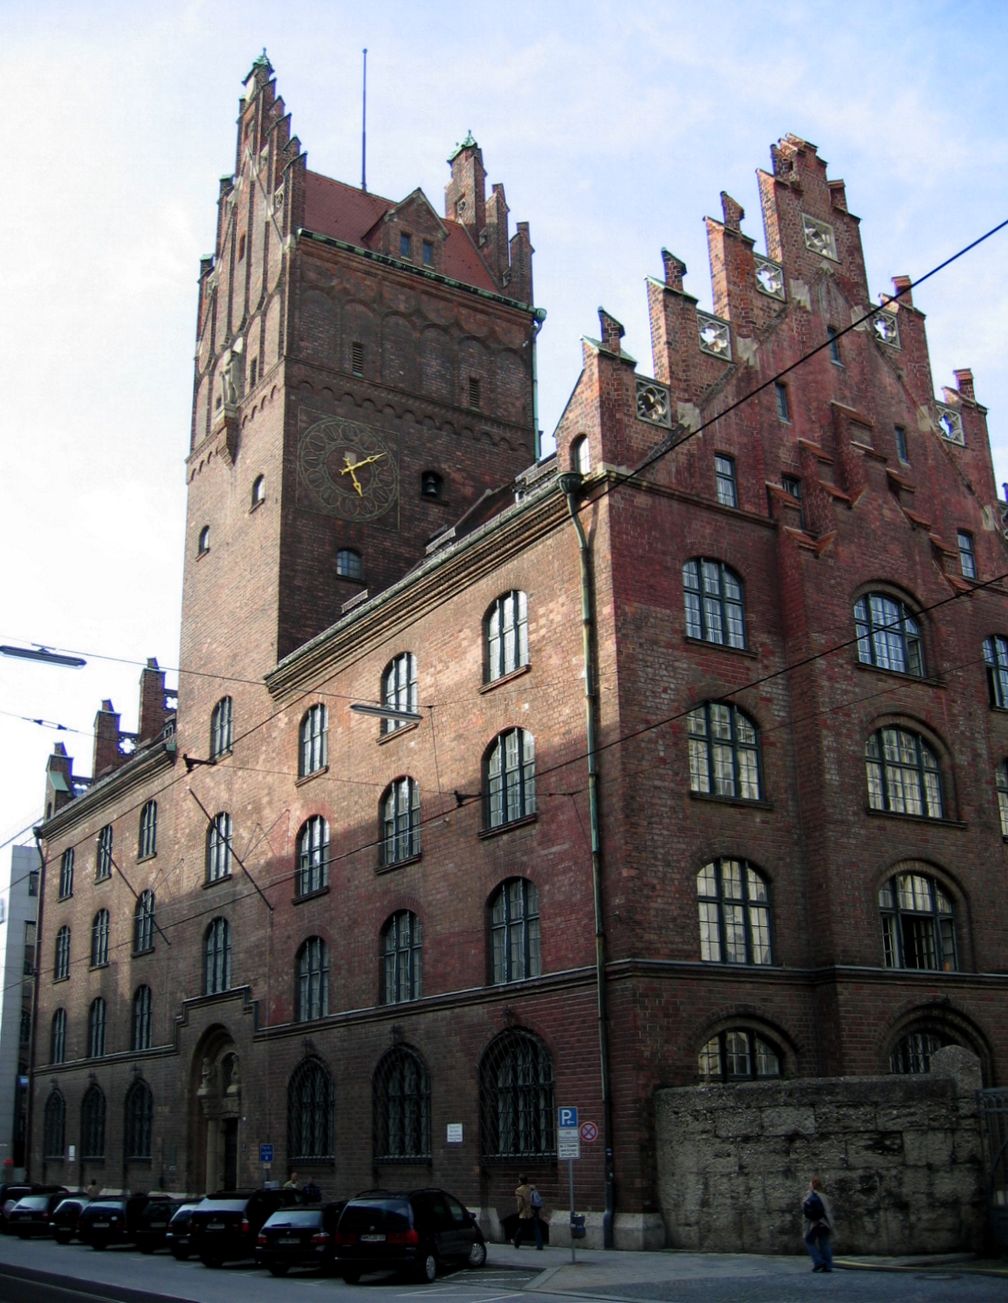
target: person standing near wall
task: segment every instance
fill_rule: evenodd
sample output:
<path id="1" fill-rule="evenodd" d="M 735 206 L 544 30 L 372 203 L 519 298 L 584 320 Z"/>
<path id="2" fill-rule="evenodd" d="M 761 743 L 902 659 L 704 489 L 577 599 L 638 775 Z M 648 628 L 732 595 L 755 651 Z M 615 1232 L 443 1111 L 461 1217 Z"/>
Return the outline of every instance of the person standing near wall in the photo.
<path id="1" fill-rule="evenodd" d="M 812 1272 L 830 1272 L 832 1268 L 832 1249 L 833 1215 L 819 1176 L 813 1175 L 802 1202 L 803 1236 L 805 1244 L 813 1263 Z"/>
<path id="2" fill-rule="evenodd" d="M 527 1176 L 523 1174 L 519 1176 L 519 1184 L 514 1191 L 517 1204 L 518 1224 L 513 1242 L 514 1247 L 518 1248 L 523 1239 L 527 1238 L 529 1229 L 533 1230 L 537 1249 L 542 1249 L 542 1232 L 539 1214 L 541 1207 L 541 1197 L 537 1207 L 533 1200 L 534 1187 L 529 1184 Z"/>

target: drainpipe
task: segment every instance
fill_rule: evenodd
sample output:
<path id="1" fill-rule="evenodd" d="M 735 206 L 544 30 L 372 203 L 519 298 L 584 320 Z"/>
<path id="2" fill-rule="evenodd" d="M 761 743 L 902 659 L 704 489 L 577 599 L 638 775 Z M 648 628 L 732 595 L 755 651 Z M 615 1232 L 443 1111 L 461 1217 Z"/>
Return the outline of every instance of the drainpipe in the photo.
<path id="1" fill-rule="evenodd" d="M 566 498 L 570 518 L 577 535 L 579 549 L 585 704 L 589 818 L 595 933 L 597 1022 L 603 1119 L 602 1134 L 605 1157 L 605 1207 L 603 1219 L 603 1247 L 612 1250 L 614 1237 L 615 1193 L 606 977 L 606 963 L 602 884 L 602 860 L 599 813 L 597 734 L 598 696 L 594 649 L 594 619 L 592 593 L 591 553 L 578 512 L 578 499 L 582 482 L 581 473 L 572 471 L 559 475 L 560 487 Z"/>
<path id="2" fill-rule="evenodd" d="M 534 460 L 537 464 L 541 457 L 541 432 L 539 428 L 539 405 L 536 344 L 537 338 L 546 318 L 546 309 L 539 308 L 534 310 L 532 325 L 532 332 L 528 341 L 531 351 L 531 379 L 533 410 Z"/>

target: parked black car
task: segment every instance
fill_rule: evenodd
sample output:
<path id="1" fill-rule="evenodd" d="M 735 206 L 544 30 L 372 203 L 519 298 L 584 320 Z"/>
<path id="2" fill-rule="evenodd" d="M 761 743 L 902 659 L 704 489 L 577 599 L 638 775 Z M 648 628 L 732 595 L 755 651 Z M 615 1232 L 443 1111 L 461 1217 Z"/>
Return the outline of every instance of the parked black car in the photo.
<path id="1" fill-rule="evenodd" d="M 193 1252 L 189 1234 L 189 1225 L 192 1212 L 199 1205 L 200 1199 L 181 1204 L 171 1218 L 165 1232 L 165 1244 L 177 1261 L 187 1260 Z"/>
<path id="2" fill-rule="evenodd" d="M 135 1236 L 136 1247 L 143 1253 L 149 1254 L 158 1249 L 166 1247 L 166 1233 L 172 1217 L 185 1201 L 177 1198 L 151 1196 L 140 1213 Z"/>
<path id="3" fill-rule="evenodd" d="M 279 1208 L 301 1203 L 299 1191 L 286 1189 L 233 1190 L 208 1194 L 192 1212 L 189 1223 L 191 1251 L 199 1256 L 205 1266 L 216 1267 L 227 1261 L 254 1258 L 258 1232 L 269 1216 Z"/>
<path id="4" fill-rule="evenodd" d="M 70 1194 L 69 1190 L 64 1186 L 52 1184 L 47 1185 L 31 1183 L 14 1183 L 10 1184 L 0 1184 L 0 1231 L 7 1231 L 7 1216 L 19 1200 L 27 1195 L 57 1193 Z"/>
<path id="5" fill-rule="evenodd" d="M 78 1222 L 77 1234 L 79 1239 L 96 1250 L 102 1250 L 112 1244 L 134 1243 L 139 1224 L 140 1216 L 148 1201 L 147 1194 L 136 1194 L 128 1198 L 118 1197 L 104 1197 L 93 1200 L 82 1210 Z"/>
<path id="6" fill-rule="evenodd" d="M 336 1251 L 339 1272 L 347 1283 L 355 1283 L 364 1272 L 394 1270 L 426 1283 L 434 1282 L 440 1265 L 452 1263 L 481 1268 L 486 1260 L 486 1244 L 475 1217 L 457 1198 L 438 1188 L 402 1192 L 372 1191 L 350 1198 L 343 1210 L 336 1230 Z"/>
<path id="7" fill-rule="evenodd" d="M 58 1244 L 67 1244 L 77 1237 L 80 1214 L 90 1201 L 88 1195 L 72 1195 L 62 1197 L 52 1214 L 50 1220 L 50 1232 Z"/>
<path id="8" fill-rule="evenodd" d="M 326 1204 L 284 1208 L 275 1211 L 263 1225 L 257 1236 L 255 1258 L 257 1265 L 266 1267 L 274 1276 L 284 1276 L 291 1267 L 312 1269 L 324 1274 L 335 1270 L 335 1231 L 345 1200 Z"/>
<path id="9" fill-rule="evenodd" d="M 7 1215 L 7 1228 L 9 1233 L 16 1234 L 23 1239 L 39 1235 L 49 1235 L 51 1217 L 56 1208 L 65 1198 L 65 1191 L 46 1194 L 28 1194 L 18 1200 Z"/>

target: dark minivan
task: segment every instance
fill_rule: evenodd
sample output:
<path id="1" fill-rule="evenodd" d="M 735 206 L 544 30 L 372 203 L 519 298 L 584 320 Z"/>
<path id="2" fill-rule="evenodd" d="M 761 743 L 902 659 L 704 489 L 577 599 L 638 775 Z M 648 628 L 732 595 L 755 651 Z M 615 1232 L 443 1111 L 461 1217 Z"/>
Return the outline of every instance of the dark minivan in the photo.
<path id="1" fill-rule="evenodd" d="M 440 1189 L 422 1189 L 408 1192 L 370 1191 L 351 1198 L 342 1212 L 336 1232 L 336 1250 L 339 1273 L 347 1283 L 356 1283 L 365 1272 L 394 1270 L 425 1283 L 433 1282 L 441 1265 L 450 1263 L 482 1268 L 487 1256 L 485 1241 L 475 1217 L 457 1198 Z"/>
<path id="2" fill-rule="evenodd" d="M 294 1189 L 247 1189 L 232 1191 L 219 1191 L 207 1195 L 191 1213 L 189 1221 L 190 1251 L 199 1257 L 205 1266 L 217 1267 L 226 1261 L 254 1258 L 258 1232 L 269 1216 L 279 1208 L 300 1204 L 301 1195 Z"/>
<path id="3" fill-rule="evenodd" d="M 310 1205 L 279 1209 L 264 1223 L 257 1237 L 255 1258 L 257 1265 L 266 1267 L 274 1276 L 283 1276 L 291 1267 L 310 1269 L 325 1275 L 335 1269 L 335 1231 L 345 1200 L 321 1205 Z"/>

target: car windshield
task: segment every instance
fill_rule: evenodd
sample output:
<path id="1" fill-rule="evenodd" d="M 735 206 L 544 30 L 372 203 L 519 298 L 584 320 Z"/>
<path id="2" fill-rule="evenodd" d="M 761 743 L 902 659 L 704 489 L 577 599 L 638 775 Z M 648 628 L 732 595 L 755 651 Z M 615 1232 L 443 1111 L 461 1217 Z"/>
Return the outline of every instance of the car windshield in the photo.
<path id="1" fill-rule="evenodd" d="M 199 1206 L 199 1210 L 208 1212 L 237 1211 L 244 1211 L 248 1202 L 248 1198 L 225 1198 L 207 1197 Z"/>
<path id="2" fill-rule="evenodd" d="M 41 1210 L 47 1208 L 48 1204 L 48 1197 L 44 1195 L 23 1196 L 15 1206 L 22 1211 L 31 1210 Z"/>
<path id="3" fill-rule="evenodd" d="M 407 1230 L 410 1226 L 410 1212 L 408 1202 L 402 1199 L 386 1200 L 351 1201 L 347 1205 L 340 1220 L 340 1230 L 364 1232 L 375 1226 L 380 1226 L 389 1233 L 395 1233 Z"/>

